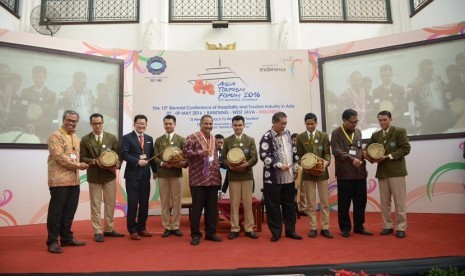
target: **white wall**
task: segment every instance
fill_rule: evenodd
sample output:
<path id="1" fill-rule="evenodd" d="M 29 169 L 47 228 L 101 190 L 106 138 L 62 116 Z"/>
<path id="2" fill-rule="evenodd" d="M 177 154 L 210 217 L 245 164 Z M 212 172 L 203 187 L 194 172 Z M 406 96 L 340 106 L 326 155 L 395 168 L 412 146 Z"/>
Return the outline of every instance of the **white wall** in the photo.
<path id="1" fill-rule="evenodd" d="M 205 42 L 224 45 L 236 42 L 238 50 L 279 49 L 302 49 L 315 48 L 358 40 L 394 34 L 427 27 L 436 26 L 465 21 L 465 0 L 435 0 L 411 19 L 408 0 L 391 0 L 393 24 L 351 23 L 299 23 L 297 0 L 271 0 L 272 23 L 230 23 L 228 29 L 213 29 L 210 23 L 186 24 L 168 24 L 168 0 L 140 0 L 140 24 L 115 24 L 63 25 L 54 36 L 116 47 L 117 48 L 131 49 L 198 50 L 205 50 Z M 29 22 L 30 11 L 39 4 L 41 0 L 21 1 L 20 20 L 0 8 L 0 28 L 35 33 Z"/>
<path id="2" fill-rule="evenodd" d="M 451 24 L 456 22 L 460 22 L 465 21 L 465 1 L 461 0 L 435 0 L 423 9 L 411 19 L 411 30 L 415 30 L 427 27 Z"/>

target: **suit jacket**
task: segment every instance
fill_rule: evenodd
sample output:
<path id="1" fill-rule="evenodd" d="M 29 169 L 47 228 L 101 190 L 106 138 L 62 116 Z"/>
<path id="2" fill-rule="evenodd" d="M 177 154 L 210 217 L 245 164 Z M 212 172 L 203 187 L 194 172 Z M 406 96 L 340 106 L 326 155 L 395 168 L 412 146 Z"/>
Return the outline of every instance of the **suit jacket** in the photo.
<path id="1" fill-rule="evenodd" d="M 20 103 L 26 110 L 34 105 L 38 105 L 42 110 L 42 114 L 35 118 L 27 118 L 27 124 L 34 126 L 35 134 L 39 137 L 42 142 L 46 141 L 49 134 L 52 129 L 56 129 L 58 126 L 58 110 L 56 100 L 56 93 L 52 91 L 46 87 L 43 87 L 41 93 L 37 92 L 36 88 L 34 85 L 23 90 L 21 94 L 21 99 Z"/>
<path id="2" fill-rule="evenodd" d="M 378 143 L 383 145 L 385 150 L 385 155 L 391 155 L 393 159 L 388 159 L 382 162 L 377 165 L 376 177 L 379 178 L 396 177 L 408 175 L 407 174 L 406 164 L 404 156 L 408 155 L 410 151 L 411 147 L 407 136 L 406 129 L 397 127 L 391 125 L 389 131 L 385 137 L 383 137 L 383 129 L 373 133 L 370 139 L 365 147 L 365 151 L 371 143 Z"/>
<path id="3" fill-rule="evenodd" d="M 379 105 L 383 101 L 387 101 L 391 102 L 393 106 L 391 111 L 393 114 L 399 121 L 402 120 L 402 126 L 409 122 L 410 116 L 403 114 L 408 111 L 408 102 L 405 97 L 405 89 L 400 85 L 393 83 L 392 82 L 388 91 L 383 85 L 381 85 L 373 90 L 373 96 L 376 106 L 376 110 L 380 111 L 387 108 Z"/>
<path id="4" fill-rule="evenodd" d="M 102 144 L 98 146 L 94 133 L 92 132 L 82 137 L 80 145 L 81 150 L 80 157 L 80 162 L 91 163 L 95 159 L 99 157 L 103 151 L 110 150 L 114 151 L 119 157 L 121 152 L 119 143 L 115 135 L 109 133 L 104 131 L 103 134 Z M 92 183 L 96 183 L 103 184 L 116 178 L 116 172 L 107 169 L 101 168 L 97 165 L 91 165 L 87 170 L 87 178 L 88 182 Z"/>
<path id="5" fill-rule="evenodd" d="M 142 154 L 145 154 L 148 160 L 152 157 L 154 152 L 153 139 L 152 137 L 144 133 L 144 153 L 142 150 L 137 133 L 133 131 L 123 136 L 121 144 L 121 156 L 123 160 L 127 162 L 124 175 L 125 179 L 138 180 L 150 180 L 151 173 L 151 169 L 153 173 L 157 173 L 157 169 L 154 160 L 149 161 L 149 166 L 141 167 L 137 164 Z"/>
<path id="6" fill-rule="evenodd" d="M 228 169 L 228 181 L 233 181 L 254 180 L 252 167 L 257 164 L 258 160 L 257 150 L 254 138 L 246 135 L 242 133 L 240 145 L 237 141 L 235 134 L 233 134 L 225 139 L 224 142 L 222 154 L 222 162 L 225 167 L 229 169 L 229 162 L 227 158 L 228 152 L 233 148 L 240 148 L 244 153 L 245 160 L 250 164 L 244 171 L 240 172 Z"/>
<path id="7" fill-rule="evenodd" d="M 316 130 L 314 138 L 314 145 L 311 144 L 308 135 L 306 131 L 298 135 L 296 145 L 297 149 L 297 153 L 300 159 L 307 153 L 312 153 L 320 157 L 329 162 L 331 161 L 330 147 L 329 138 L 327 134 L 323 132 Z M 320 176 L 310 174 L 303 170 L 302 180 L 307 180 L 320 181 L 329 179 L 328 167 L 326 168 L 324 174 Z"/>
<path id="8" fill-rule="evenodd" d="M 158 177 L 162 178 L 166 178 L 177 177 L 177 178 L 182 177 L 182 168 L 167 168 L 161 167 L 161 162 L 163 162 L 163 152 L 169 145 L 175 148 L 180 149 L 182 154 L 182 149 L 184 148 L 185 142 L 185 138 L 175 133 L 174 133 L 169 143 L 166 140 L 166 134 L 159 137 L 155 140 L 154 151 L 154 161 L 158 167 L 157 168 Z"/>

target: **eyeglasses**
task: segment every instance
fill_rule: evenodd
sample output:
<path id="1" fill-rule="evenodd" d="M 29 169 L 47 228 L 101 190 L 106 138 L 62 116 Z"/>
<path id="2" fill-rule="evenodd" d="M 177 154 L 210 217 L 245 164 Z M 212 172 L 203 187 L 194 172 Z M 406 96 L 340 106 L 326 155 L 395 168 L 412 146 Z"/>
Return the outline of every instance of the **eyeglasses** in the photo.
<path id="1" fill-rule="evenodd" d="M 349 120 L 345 120 L 347 121 L 354 125 L 357 125 L 359 121 L 360 120 L 358 120 L 354 122 Z"/>
<path id="2" fill-rule="evenodd" d="M 65 119 L 65 121 L 69 123 L 75 124 L 79 121 L 75 120 L 69 119 Z"/>

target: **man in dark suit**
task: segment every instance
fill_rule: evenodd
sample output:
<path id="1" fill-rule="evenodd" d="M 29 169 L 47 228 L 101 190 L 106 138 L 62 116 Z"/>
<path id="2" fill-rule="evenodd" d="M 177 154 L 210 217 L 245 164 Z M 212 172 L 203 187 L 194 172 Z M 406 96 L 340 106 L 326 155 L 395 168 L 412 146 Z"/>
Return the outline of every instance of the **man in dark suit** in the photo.
<path id="1" fill-rule="evenodd" d="M 331 159 L 329 138 L 326 133 L 316 130 L 317 122 L 316 114 L 310 113 L 305 115 L 304 119 L 306 127 L 306 131 L 298 135 L 296 144 L 298 157 L 303 161 L 302 158 L 306 153 L 312 153 L 319 157 L 323 163 L 320 171 L 316 171 L 311 173 L 304 169 L 302 176 L 305 194 L 307 199 L 308 207 L 308 212 L 310 220 L 310 231 L 308 236 L 312 238 L 316 237 L 317 233 L 316 199 L 316 191 L 318 191 L 321 207 L 321 235 L 327 238 L 333 238 L 333 236 L 329 230 L 330 222 L 329 224 L 330 214 L 328 196 L 328 183 L 329 175 L 327 167 L 329 166 Z"/>
<path id="2" fill-rule="evenodd" d="M 393 82 L 392 81 L 393 71 L 391 65 L 385 64 L 380 67 L 379 71 L 382 84 L 373 90 L 373 98 L 375 106 L 378 111 L 385 110 L 389 110 L 395 114 L 397 114 L 398 122 L 403 126 L 413 128 L 411 121 L 410 116 L 408 112 L 408 106 L 406 98 L 405 91 L 404 87 Z"/>
<path id="3" fill-rule="evenodd" d="M 230 194 L 231 204 L 231 231 L 227 239 L 234 239 L 238 237 L 240 229 L 239 220 L 239 208 L 242 201 L 245 221 L 244 227 L 246 236 L 253 239 L 257 239 L 258 235 L 253 231 L 254 221 L 252 205 L 253 189 L 253 167 L 258 161 L 256 145 L 254 138 L 242 133 L 245 126 L 245 120 L 243 116 L 237 115 L 232 118 L 232 125 L 234 134 L 226 138 L 224 143 L 222 156 L 224 166 L 228 167 L 228 174 Z M 231 163 L 228 159 L 228 154 L 233 148 L 238 148 L 242 151 L 244 158 L 240 163 Z"/>
<path id="4" fill-rule="evenodd" d="M 41 66 L 35 66 L 32 71 L 33 86 L 26 88 L 21 92 L 21 105 L 25 107 L 27 111 L 27 126 L 30 133 L 38 136 L 41 142 L 45 142 L 51 129 L 55 129 L 58 125 L 57 121 L 58 113 L 56 102 L 56 94 L 45 86 L 46 75 L 47 73 L 45 67 Z"/>
<path id="5" fill-rule="evenodd" d="M 406 186 L 405 177 L 407 174 L 405 156 L 409 154 L 411 148 L 405 129 L 391 125 L 392 118 L 390 111 L 382 111 L 378 113 L 378 120 L 381 128 L 378 132 L 373 133 L 363 152 L 364 157 L 372 163 L 378 163 L 377 167 L 376 176 L 379 180 L 381 210 L 383 222 L 383 229 L 380 234 L 383 235 L 388 235 L 393 233 L 393 224 L 391 216 L 391 196 L 394 200 L 396 215 L 396 237 L 403 238 L 406 236 L 405 232 L 407 227 L 406 204 Z M 367 152 L 367 148 L 373 143 L 378 143 L 384 146 L 385 151 L 384 156 L 378 159 L 373 159 Z"/>
<path id="6" fill-rule="evenodd" d="M 89 186 L 89 192 L 91 208 L 91 217 L 94 234 L 94 240 L 97 242 L 104 242 L 104 237 L 124 237 L 124 234 L 114 231 L 114 212 L 116 200 L 116 175 L 115 171 L 119 169 L 120 163 L 118 159 L 115 159 L 115 164 L 105 166 L 98 158 L 106 151 L 113 151 L 118 157 L 120 154 L 120 146 L 116 136 L 110 133 L 103 131 L 104 125 L 103 115 L 95 113 L 90 116 L 90 124 L 93 131 L 82 138 L 80 145 L 81 150 L 80 155 L 81 161 L 90 165 L 87 171 L 87 179 Z M 105 207 L 104 210 L 105 232 L 102 233 L 101 216 L 101 211 L 102 196 Z"/>
<path id="7" fill-rule="evenodd" d="M 121 147 L 121 155 L 123 160 L 126 161 L 126 166 L 124 176 L 126 180 L 126 189 L 128 200 L 127 223 L 127 228 L 130 234 L 131 240 L 141 240 L 140 236 L 147 237 L 153 236 L 146 229 L 146 224 L 148 216 L 149 199 L 150 191 L 150 183 L 151 169 L 153 173 L 153 179 L 157 179 L 157 169 L 152 158 L 154 152 L 153 139 L 152 137 L 144 133 L 147 127 L 147 117 L 144 115 L 136 115 L 134 119 L 134 131 L 123 136 Z"/>

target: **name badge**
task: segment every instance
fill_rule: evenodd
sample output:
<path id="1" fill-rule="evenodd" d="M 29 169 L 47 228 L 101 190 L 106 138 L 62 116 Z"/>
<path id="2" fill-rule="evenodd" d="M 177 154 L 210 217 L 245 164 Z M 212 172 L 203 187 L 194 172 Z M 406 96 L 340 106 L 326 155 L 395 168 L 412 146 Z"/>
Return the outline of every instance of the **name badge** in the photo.
<path id="1" fill-rule="evenodd" d="M 147 158 L 146 154 L 143 154 L 141 155 L 140 156 L 141 161 L 142 159 L 146 159 Z"/>
<path id="2" fill-rule="evenodd" d="M 354 150 L 349 150 L 349 154 L 353 156 L 357 155 L 356 154 L 356 151 Z"/>
<path id="3" fill-rule="evenodd" d="M 72 160 L 76 160 L 77 158 L 76 154 L 72 153 L 74 154 L 70 154 L 70 159 Z"/>

